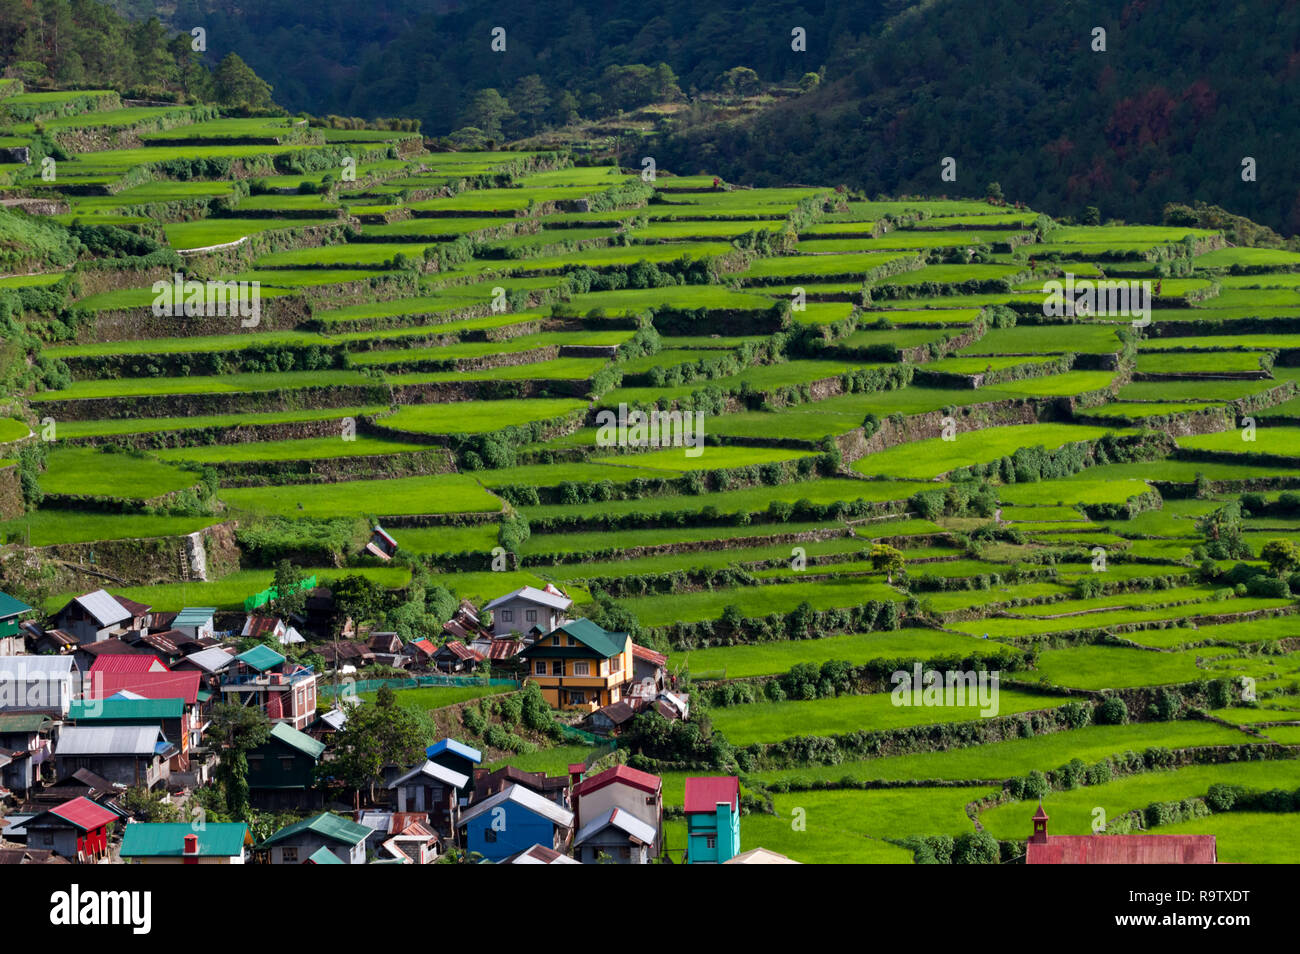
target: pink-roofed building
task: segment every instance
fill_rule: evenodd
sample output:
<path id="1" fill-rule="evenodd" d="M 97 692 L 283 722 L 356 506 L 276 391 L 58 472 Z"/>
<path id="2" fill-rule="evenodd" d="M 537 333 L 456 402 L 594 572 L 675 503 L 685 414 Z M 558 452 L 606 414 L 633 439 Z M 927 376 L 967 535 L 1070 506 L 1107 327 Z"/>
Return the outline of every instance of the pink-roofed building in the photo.
<path id="1" fill-rule="evenodd" d="M 1216 838 L 1212 835 L 1076 835 L 1054 836 L 1048 834 L 1049 817 L 1040 802 L 1033 819 L 1034 831 L 1027 844 L 1025 864 L 1217 864 Z"/>

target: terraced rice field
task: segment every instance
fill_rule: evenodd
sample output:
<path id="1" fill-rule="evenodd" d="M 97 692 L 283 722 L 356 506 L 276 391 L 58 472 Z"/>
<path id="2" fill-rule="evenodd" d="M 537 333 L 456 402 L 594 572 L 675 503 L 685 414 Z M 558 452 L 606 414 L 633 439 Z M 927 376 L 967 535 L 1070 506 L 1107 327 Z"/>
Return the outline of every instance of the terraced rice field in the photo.
<path id="1" fill-rule="evenodd" d="M 387 130 L 313 130 L 268 119 L 187 117 L 136 146 L 74 156 L 59 173 L 115 188 L 67 195 L 73 213 L 156 236 L 166 268 L 261 284 L 261 317 L 154 315 L 152 285 L 128 268 L 95 283 L 65 281 L 66 264 L 0 280 L 0 296 L 39 287 L 58 300 L 18 311 L 51 370 L 0 415 L 0 548 L 58 561 L 46 608 L 113 578 L 115 592 L 167 612 L 202 604 L 233 611 L 274 578 L 268 538 L 321 580 L 368 579 L 384 608 L 365 623 L 443 640 L 437 588 L 480 605 L 519 586 L 556 584 L 575 598 L 575 610 L 664 653 L 701 740 L 686 752 L 644 751 L 662 765 L 671 808 L 687 774 L 738 773 L 753 808 L 742 821 L 743 839 L 809 862 L 911 863 L 918 836 L 974 834 L 973 817 L 1018 858 L 1040 790 L 1056 833 L 1090 831 L 1094 806 L 1157 831 L 1215 833 L 1221 861 L 1294 861 L 1300 816 L 1229 811 L 1148 825 L 1148 805 L 1203 797 L 1217 783 L 1262 790 L 1300 788 L 1300 660 L 1295 641 L 1300 566 L 1277 541 L 1300 542 L 1300 319 L 1295 252 L 1227 247 L 1217 233 L 1180 227 L 1067 225 L 1040 232 L 1038 213 L 970 199 L 872 201 L 819 188 L 713 189 L 711 175 L 643 183 L 634 171 L 579 164 L 567 153 L 431 153 Z M 1103 265 L 1163 282 L 1153 320 L 1048 318 L 1041 285 L 1066 273 L 1096 276 Z M 1000 679 L 995 712 L 971 700 L 900 705 L 893 674 L 927 670 Z M 143 539 L 177 550 L 191 533 L 215 549 L 219 531 L 236 551 L 198 576 L 170 568 L 146 580 L 119 555 Z M 206 157 L 259 163 L 260 182 L 167 180 L 158 162 Z M 590 750 L 564 741 L 507 760 L 559 773 Z M 359 181 L 329 187 L 316 160 L 335 144 L 353 152 Z M 106 107 L 49 121 L 65 129 L 139 123 L 145 115 Z M 392 562 L 364 554 L 364 542 L 379 523 L 399 544 Z M 437 709 L 474 693 L 422 690 L 407 703 Z M 239 137 L 278 137 L 278 146 L 237 144 Z M 806 831 L 791 830 L 793 809 L 807 811 Z"/>

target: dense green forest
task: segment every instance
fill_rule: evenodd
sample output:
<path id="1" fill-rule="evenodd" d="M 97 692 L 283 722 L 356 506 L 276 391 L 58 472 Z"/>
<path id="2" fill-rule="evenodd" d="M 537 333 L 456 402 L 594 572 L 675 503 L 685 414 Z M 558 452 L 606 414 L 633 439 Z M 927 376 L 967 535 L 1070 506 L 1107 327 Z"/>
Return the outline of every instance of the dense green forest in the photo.
<path id="1" fill-rule="evenodd" d="M 1041 0 L 867 0 L 698 4 L 684 0 L 647 5 L 626 0 L 562 0 L 544 5 L 518 0 L 435 2 L 416 0 L 235 3 L 231 0 L 180 0 L 164 7 L 145 0 L 113 0 L 138 25 L 117 43 L 92 39 L 108 17 L 92 0 L 0 0 L 0 50 L 8 62 L 45 58 L 55 79 L 167 86 L 210 101 L 256 100 L 256 82 L 220 83 L 220 71 L 235 54 L 270 83 L 279 106 L 320 115 L 417 117 L 427 134 L 478 147 L 668 101 L 691 104 L 649 131 L 660 166 L 683 172 L 705 171 L 756 184 L 833 181 L 876 193 L 937 192 L 974 196 L 995 180 L 1009 196 L 1059 216 L 1078 216 L 1091 206 L 1107 218 L 1156 221 L 1167 203 L 1206 201 L 1293 235 L 1300 230 L 1300 154 L 1291 146 L 1300 104 L 1300 4 L 1252 0 L 1226 5 L 1209 0 Z M 85 37 L 75 58 L 52 63 L 50 15 L 40 33 L 20 25 L 48 10 L 64 11 Z M 780 88 L 768 106 L 736 115 L 718 96 L 743 97 Z M 206 29 L 208 71 L 195 72 L 187 32 L 197 24 Z M 179 38 L 152 44 L 162 27 L 146 18 L 157 13 Z M 939 178 L 943 157 L 956 159 L 956 181 Z M 791 31 L 806 30 L 806 51 L 792 50 Z M 505 28 L 505 51 L 492 51 L 492 30 Z M 1244 181 L 1242 162 L 1254 159 L 1254 180 Z M 126 49 L 119 63 L 103 51 Z"/>

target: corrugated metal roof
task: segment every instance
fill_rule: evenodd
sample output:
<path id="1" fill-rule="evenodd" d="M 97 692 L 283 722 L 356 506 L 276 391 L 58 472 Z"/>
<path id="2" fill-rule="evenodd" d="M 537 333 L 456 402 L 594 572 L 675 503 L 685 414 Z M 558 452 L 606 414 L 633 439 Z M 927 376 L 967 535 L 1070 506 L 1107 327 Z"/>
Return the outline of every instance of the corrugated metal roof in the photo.
<path id="1" fill-rule="evenodd" d="M 1085 835 L 1081 836 L 1049 836 L 1046 843 L 1028 842 L 1026 864 L 1213 864 L 1217 862 L 1216 840 L 1214 835 Z"/>
<path id="2" fill-rule="evenodd" d="M 75 701 L 71 703 L 67 718 L 71 721 L 99 721 L 153 719 L 179 718 L 183 716 L 185 701 L 180 698 L 151 699 L 147 698 L 135 699 L 119 697 Z"/>
<path id="3" fill-rule="evenodd" d="M 372 829 L 340 816 L 326 812 L 280 829 L 263 842 L 260 847 L 268 847 L 291 838 L 304 831 L 310 831 L 322 837 L 351 845 L 357 845 L 368 836 Z"/>
<path id="4" fill-rule="evenodd" d="M 586 826 L 575 836 L 574 843 L 580 844 L 601 831 L 612 826 L 618 828 L 635 840 L 647 845 L 653 844 L 656 837 L 656 830 L 653 826 L 637 818 L 626 811 L 618 808 L 614 808 L 605 812 Z"/>
<path id="5" fill-rule="evenodd" d="M 93 618 L 98 622 L 101 628 L 129 619 L 132 614 L 115 598 L 105 590 L 101 589 L 74 598 L 71 602 L 78 604 Z"/>
<path id="6" fill-rule="evenodd" d="M 181 857 L 184 852 L 185 835 L 193 834 L 197 836 L 199 857 L 238 857 L 251 840 L 247 825 L 242 822 L 220 823 L 208 822 L 199 830 L 190 823 L 132 823 L 125 826 L 120 853 L 121 857 Z"/>
<path id="7" fill-rule="evenodd" d="M 171 622 L 171 627 L 188 626 L 201 626 L 211 621 L 216 611 L 216 607 L 184 607 Z"/>
<path id="8" fill-rule="evenodd" d="M 503 862 L 513 864 L 539 864 L 543 865 L 558 864 L 579 864 L 581 863 L 544 845 L 536 845 L 531 848 L 519 853 Z"/>
<path id="9" fill-rule="evenodd" d="M 158 726 L 67 726 L 61 730 L 55 753 L 57 757 L 76 756 L 129 755 L 154 755 L 163 734 Z"/>
<path id="10" fill-rule="evenodd" d="M 213 673 L 219 672 L 234 663 L 234 656 L 221 647 L 211 647 L 191 654 L 185 657 L 183 661 L 187 661 L 193 663 L 206 672 Z"/>
<path id="11" fill-rule="evenodd" d="M 484 611 L 492 610 L 497 606 L 515 599 L 523 599 L 558 610 L 566 610 L 571 606 L 573 601 L 567 597 L 549 593 L 527 585 L 501 597 L 496 598 L 484 607 Z"/>
<path id="12" fill-rule="evenodd" d="M 285 663 L 286 657 L 265 645 L 258 645 L 236 656 L 235 659 L 259 671 L 263 672 Z"/>
<path id="13" fill-rule="evenodd" d="M 739 778 L 732 776 L 720 777 L 688 777 L 685 781 L 685 798 L 684 811 L 689 812 L 699 812 L 712 813 L 716 811 L 716 806 L 721 803 L 727 803 L 737 810 L 739 805 Z"/>
<path id="14" fill-rule="evenodd" d="M 388 789 L 393 789 L 415 777 L 421 775 L 428 776 L 457 789 L 464 789 L 468 784 L 470 780 L 468 776 L 427 760 L 426 762 L 397 779 L 388 785 Z"/>
<path id="15" fill-rule="evenodd" d="M 196 671 L 170 672 L 122 673 L 106 672 L 96 673 L 86 694 L 90 698 L 108 697 L 124 691 L 149 699 L 159 699 L 182 698 L 188 704 L 195 704 L 202 674 Z"/>
<path id="16" fill-rule="evenodd" d="M 13 713 L 0 713 L 0 733 L 16 733 L 39 732 L 48 726 L 52 725 L 52 719 L 44 713 L 34 713 L 17 712 Z"/>
<path id="17" fill-rule="evenodd" d="M 87 831 L 95 829 L 119 819 L 116 813 L 83 796 L 71 800 L 49 810 L 49 813 L 69 822 L 81 829 Z"/>
<path id="18" fill-rule="evenodd" d="M 300 731 L 285 723 L 278 723 L 272 728 L 270 736 L 313 758 L 319 759 L 326 748 L 325 744 Z"/>
<path id="19" fill-rule="evenodd" d="M 444 752 L 450 752 L 477 764 L 482 762 L 482 752 L 452 738 L 445 738 L 426 748 L 426 756 L 431 759 Z"/>
<path id="20" fill-rule="evenodd" d="M 106 672 L 126 673 L 165 672 L 170 671 L 167 666 L 152 653 L 139 652 L 141 653 L 131 653 L 103 655 L 96 658 L 90 669 L 91 673 Z"/>
<path id="21" fill-rule="evenodd" d="M 61 676 L 76 671 L 75 662 L 71 656 L 0 656 L 0 674 L 13 678 L 47 675 Z"/>
<path id="22" fill-rule="evenodd" d="M 464 811 L 461 817 L 461 825 L 508 801 L 512 802 L 561 826 L 572 827 L 574 819 L 574 813 L 563 808 L 539 794 L 518 784 L 513 784 L 498 793 L 477 803 Z"/>
<path id="23" fill-rule="evenodd" d="M 545 635 L 549 636 L 553 633 L 562 632 L 572 637 L 593 651 L 606 658 L 620 654 L 626 648 L 627 634 L 623 633 L 607 631 L 597 624 L 586 618 L 582 618 L 564 623 Z M 528 652 L 534 655 L 544 655 L 554 647 L 533 645 Z"/>
<path id="24" fill-rule="evenodd" d="M 610 784 L 621 783 L 652 794 L 659 794 L 662 789 L 662 781 L 660 777 L 623 765 L 619 765 L 605 770 L 584 780 L 574 787 L 573 794 L 579 796 L 584 795 Z"/>
<path id="25" fill-rule="evenodd" d="M 323 845 L 307 858 L 307 863 L 316 864 L 345 864 L 338 856 L 327 847 Z"/>
<path id="26" fill-rule="evenodd" d="M 21 601 L 5 593 L 0 592 L 0 618 L 7 618 L 15 616 L 34 609 Z"/>

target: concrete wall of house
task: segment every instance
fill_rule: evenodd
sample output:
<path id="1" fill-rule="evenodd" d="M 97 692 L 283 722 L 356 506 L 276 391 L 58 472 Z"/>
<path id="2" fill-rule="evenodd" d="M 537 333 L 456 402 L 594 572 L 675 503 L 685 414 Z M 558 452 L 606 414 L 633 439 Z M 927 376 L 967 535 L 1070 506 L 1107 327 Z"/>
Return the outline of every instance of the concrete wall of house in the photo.
<path id="1" fill-rule="evenodd" d="M 62 857 L 76 861 L 78 831 L 70 826 L 53 826 L 46 828 L 27 825 L 27 848 L 42 850 L 52 850 Z"/>
<path id="2" fill-rule="evenodd" d="M 598 863 L 598 855 L 602 853 L 615 863 L 622 864 L 649 864 L 650 856 L 647 846 L 634 844 L 625 833 L 612 825 L 587 840 L 579 847 L 575 849 L 575 857 L 583 863 Z"/>
<path id="3" fill-rule="evenodd" d="M 527 634 L 534 626 L 540 627 L 543 632 L 548 632 L 568 618 L 563 614 L 543 605 L 524 598 L 518 597 L 500 605 L 493 610 L 493 632 L 495 636 L 505 637 L 513 633 Z M 534 614 L 532 619 L 528 618 L 530 613 Z"/>
<path id="4" fill-rule="evenodd" d="M 660 815 L 659 800 L 642 790 L 629 785 L 614 782 L 603 786 L 590 793 L 580 796 L 578 808 L 578 818 L 574 826 L 580 830 L 612 809 L 620 809 L 655 828 L 657 833 L 660 825 Z"/>

